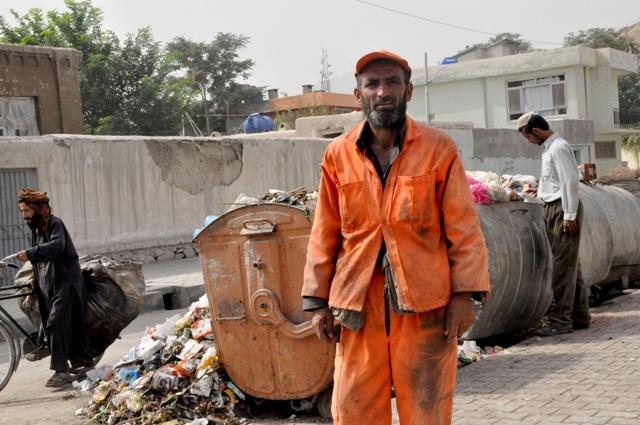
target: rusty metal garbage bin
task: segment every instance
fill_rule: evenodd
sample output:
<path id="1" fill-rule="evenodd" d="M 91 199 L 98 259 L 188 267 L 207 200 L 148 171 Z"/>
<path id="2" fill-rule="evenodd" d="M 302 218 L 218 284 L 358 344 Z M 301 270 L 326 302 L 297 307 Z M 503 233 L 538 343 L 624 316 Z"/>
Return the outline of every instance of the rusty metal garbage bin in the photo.
<path id="1" fill-rule="evenodd" d="M 314 334 L 311 323 L 311 314 L 302 310 L 301 292 L 306 254 L 311 224 L 304 211 L 298 208 L 279 204 L 264 204 L 238 208 L 219 217 L 199 233 L 195 239 L 199 248 L 206 291 L 210 307 L 215 340 L 218 346 L 220 359 L 234 383 L 245 392 L 254 397 L 273 400 L 299 400 L 318 395 L 331 384 L 335 346 L 322 342 Z"/>

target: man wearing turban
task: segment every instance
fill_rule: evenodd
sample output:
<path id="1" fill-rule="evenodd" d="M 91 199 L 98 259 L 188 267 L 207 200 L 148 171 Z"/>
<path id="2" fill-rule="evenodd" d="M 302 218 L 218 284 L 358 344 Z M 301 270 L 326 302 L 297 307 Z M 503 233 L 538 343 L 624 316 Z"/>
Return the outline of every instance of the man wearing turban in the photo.
<path id="1" fill-rule="evenodd" d="M 17 258 L 22 261 L 30 261 L 33 266 L 37 294 L 42 322 L 47 338 L 51 358 L 50 367 L 56 373 L 45 383 L 46 387 L 61 387 L 71 382 L 72 376 L 70 372 L 74 369 L 92 366 L 87 337 L 84 331 L 84 322 L 86 307 L 86 291 L 76 249 L 62 220 L 52 214 L 47 193 L 23 188 L 18 195 L 19 210 L 32 232 L 32 247 L 17 253 Z"/>

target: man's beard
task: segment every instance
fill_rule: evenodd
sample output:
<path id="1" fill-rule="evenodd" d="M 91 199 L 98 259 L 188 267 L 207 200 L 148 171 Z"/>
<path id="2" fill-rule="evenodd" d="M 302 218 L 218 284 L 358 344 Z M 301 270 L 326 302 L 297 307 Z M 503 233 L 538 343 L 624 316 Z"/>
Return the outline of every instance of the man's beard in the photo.
<path id="1" fill-rule="evenodd" d="M 403 97 L 398 104 L 393 110 L 375 110 L 376 103 L 367 101 L 363 99 L 361 106 L 363 114 L 371 126 L 376 129 L 397 128 L 403 121 L 405 117 L 407 104 Z"/>
<path id="2" fill-rule="evenodd" d="M 36 213 L 32 216 L 31 220 L 24 220 L 28 223 L 27 224 L 32 231 L 38 230 L 41 226 L 42 220 L 40 214 Z"/>

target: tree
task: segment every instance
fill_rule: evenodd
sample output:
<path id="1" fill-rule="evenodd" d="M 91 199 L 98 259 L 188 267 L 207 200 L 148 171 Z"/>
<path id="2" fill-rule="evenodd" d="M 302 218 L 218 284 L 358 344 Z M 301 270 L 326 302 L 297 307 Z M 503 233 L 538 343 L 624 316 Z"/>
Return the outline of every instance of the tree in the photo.
<path id="1" fill-rule="evenodd" d="M 34 8 L 29 10 L 26 14 L 21 16 L 14 9 L 10 9 L 10 13 L 18 23 L 16 26 L 11 26 L 4 17 L 0 16 L 0 31 L 2 41 L 8 43 L 28 45 L 53 46 L 63 46 L 65 42 L 55 26 L 51 26 L 47 18 L 41 9 Z"/>
<path id="2" fill-rule="evenodd" d="M 596 49 L 609 47 L 615 49 L 635 54 L 636 55 L 640 54 L 640 47 L 632 40 L 624 35 L 618 30 L 611 28 L 590 28 L 590 29 L 578 31 L 578 33 L 569 33 L 564 39 L 564 46 L 574 46 L 581 45 Z"/>
<path id="3" fill-rule="evenodd" d="M 109 72 L 111 87 L 110 98 L 118 105 L 107 114 L 107 110 L 99 119 L 95 132 L 99 134 L 164 135 L 174 135 L 178 133 L 181 119 L 183 100 L 179 92 L 174 91 L 167 77 L 170 71 L 164 62 L 162 49 L 159 42 L 155 42 L 149 28 L 141 28 L 135 35 L 128 34 L 121 49 L 112 54 L 105 65 Z"/>
<path id="4" fill-rule="evenodd" d="M 517 33 L 503 32 L 491 37 L 485 45 L 486 46 L 504 40 L 509 40 L 515 43 L 515 52 L 516 54 L 528 52 L 532 50 L 532 46 L 530 42 L 522 38 L 521 34 Z"/>
<path id="5" fill-rule="evenodd" d="M 199 93 L 207 134 L 210 134 L 212 130 L 223 131 L 227 130 L 226 116 L 237 111 L 240 104 L 250 98 L 261 96 L 262 89 L 237 82 L 238 78 L 247 79 L 250 71 L 254 64 L 250 59 L 240 60 L 238 51 L 246 46 L 249 39 L 245 36 L 228 33 L 218 33 L 212 42 L 207 43 L 191 41 L 183 37 L 177 37 L 167 45 L 169 63 L 173 63 L 173 69 L 177 74 L 182 75 L 183 82 L 192 89 L 194 93 Z M 214 117 L 211 121 L 210 116 Z"/>

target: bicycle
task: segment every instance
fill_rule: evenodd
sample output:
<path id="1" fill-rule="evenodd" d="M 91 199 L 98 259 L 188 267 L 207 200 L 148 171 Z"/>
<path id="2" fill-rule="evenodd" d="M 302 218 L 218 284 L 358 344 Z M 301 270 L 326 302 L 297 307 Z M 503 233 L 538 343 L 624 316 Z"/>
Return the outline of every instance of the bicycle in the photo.
<path id="1" fill-rule="evenodd" d="M 30 352 L 39 346 L 38 341 L 38 336 L 31 334 L 20 325 L 2 305 L 0 305 L 0 392 L 7 385 L 11 377 L 16 370 L 22 356 L 23 346 L 20 342 L 24 336 L 24 351 Z M 19 290 L 26 288 L 31 288 L 29 284 L 7 286 L 3 286 L 0 280 L 0 292 Z M 22 293 L 0 296 L 0 301 L 21 298 L 35 294 L 31 291 Z M 17 265 L 10 263 L 0 262 L 0 277 L 3 277 L 3 266 L 13 267 L 17 269 Z"/>

